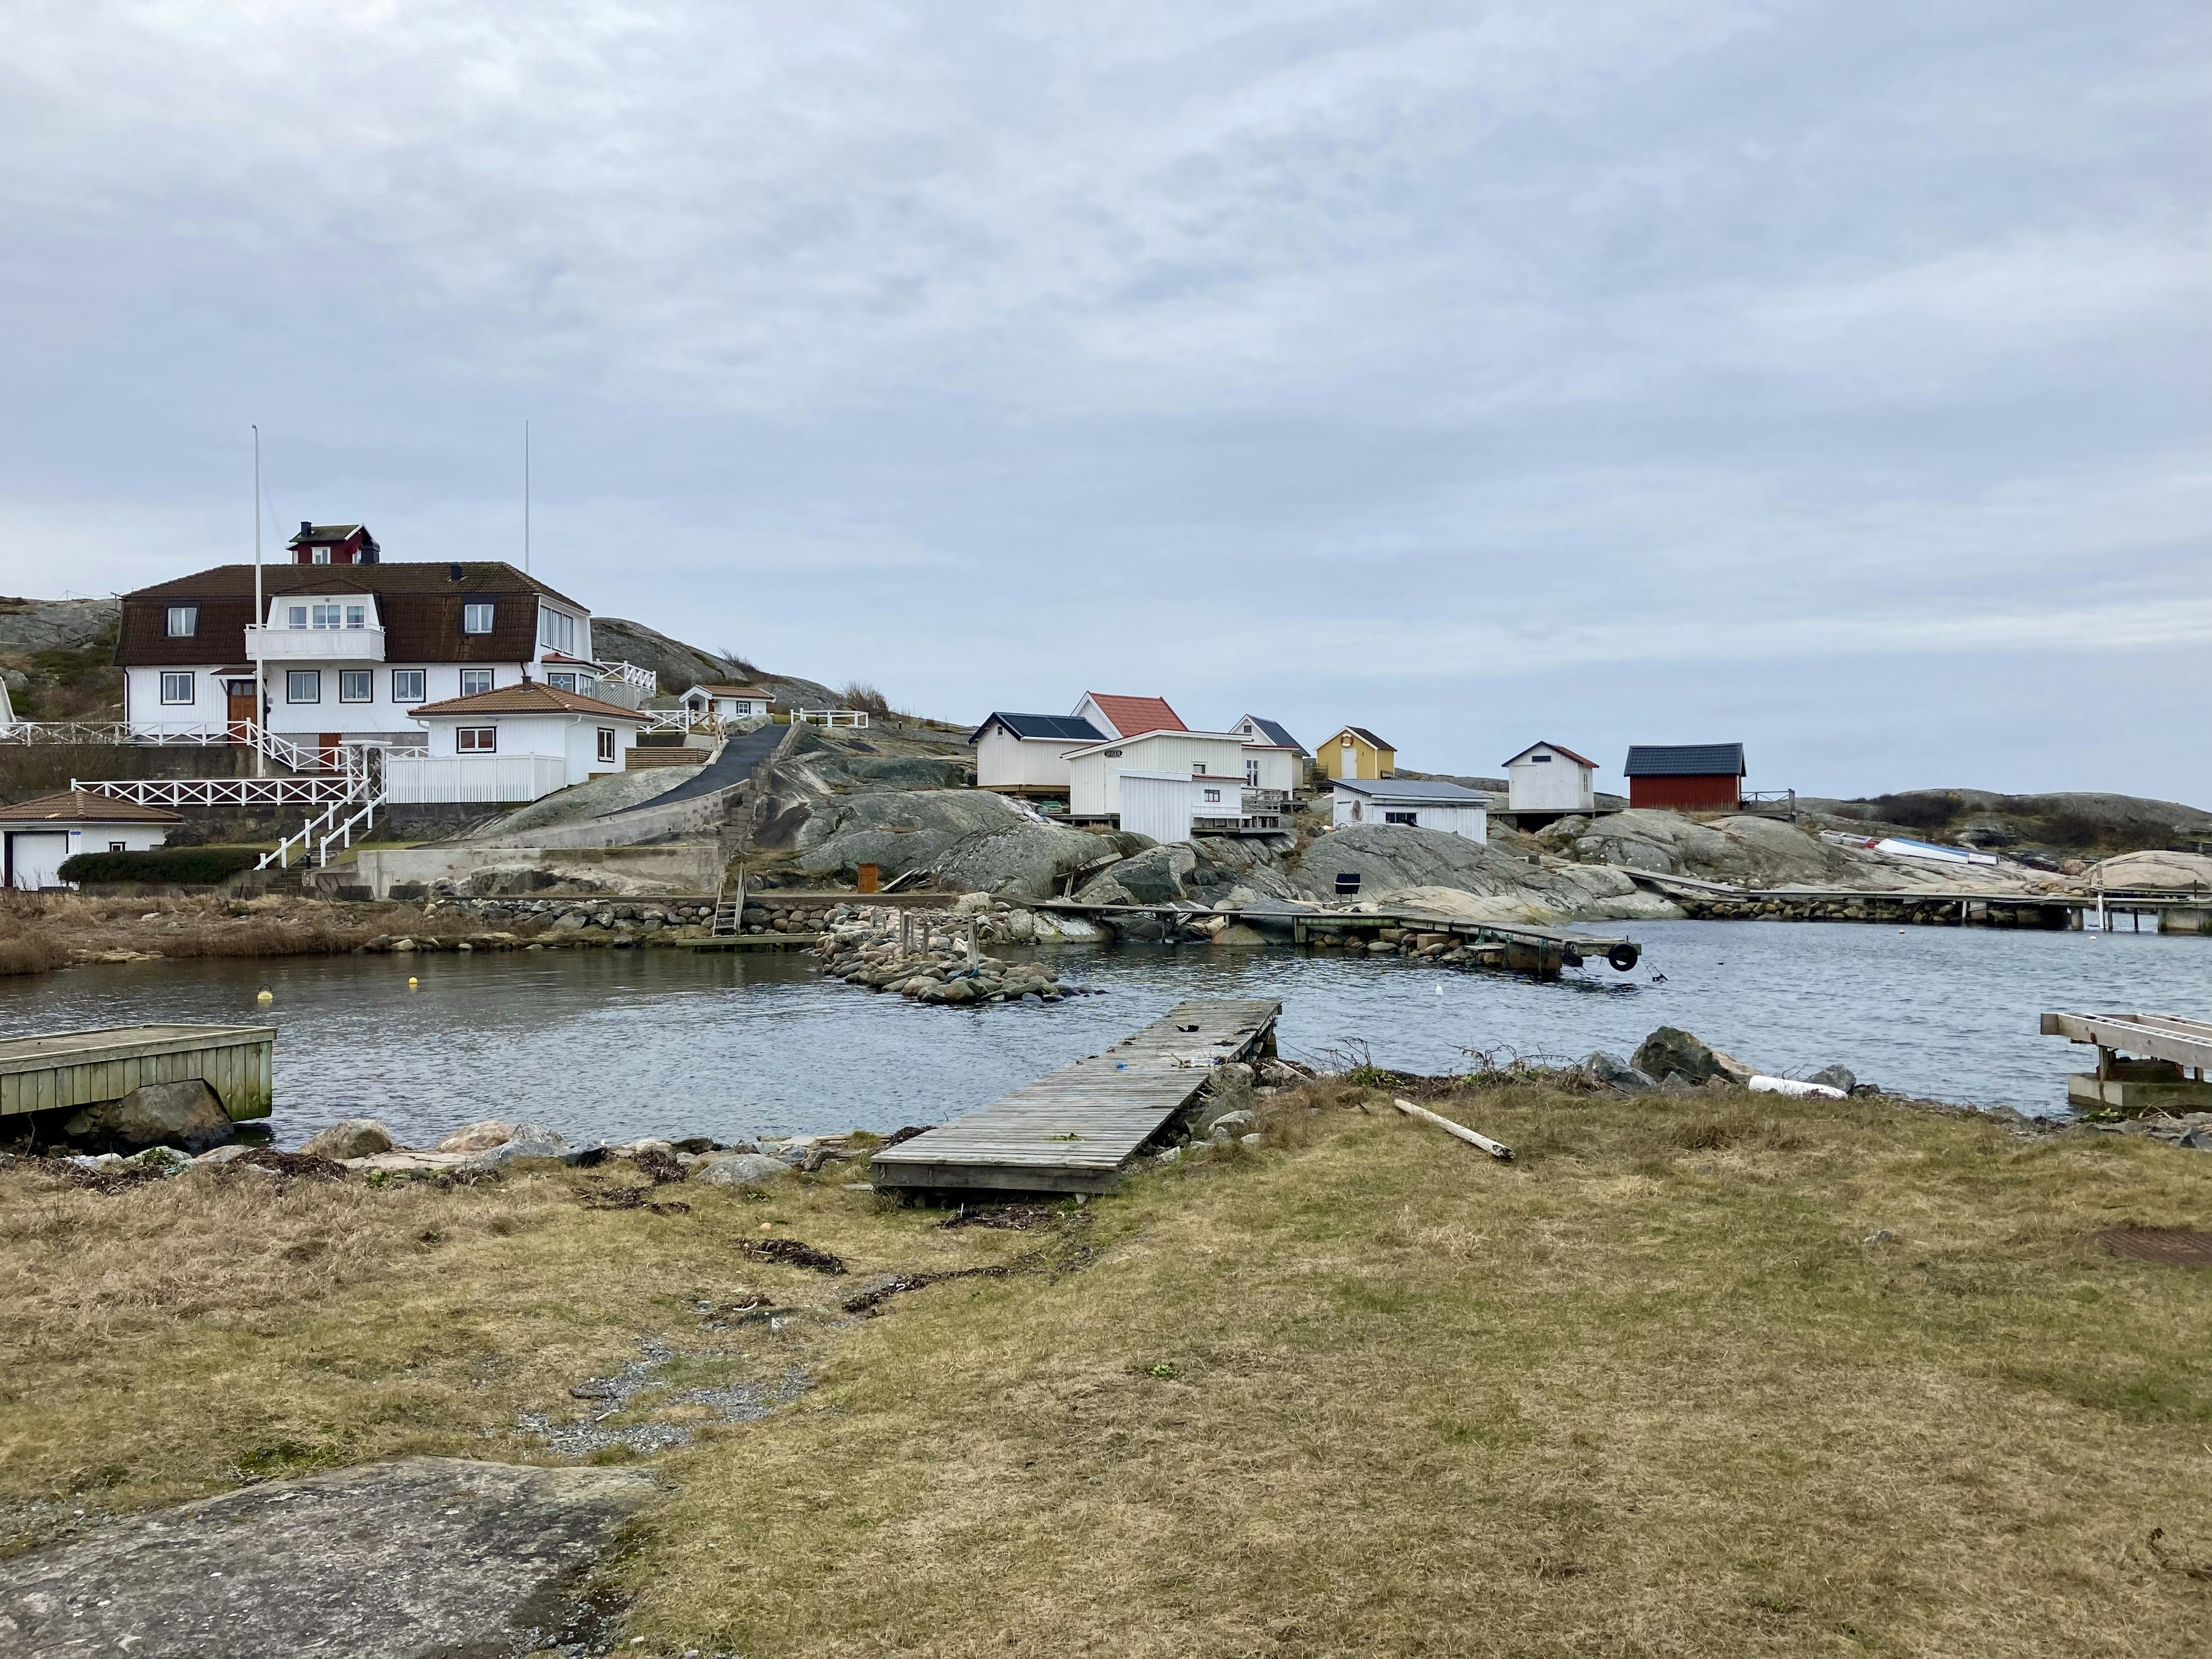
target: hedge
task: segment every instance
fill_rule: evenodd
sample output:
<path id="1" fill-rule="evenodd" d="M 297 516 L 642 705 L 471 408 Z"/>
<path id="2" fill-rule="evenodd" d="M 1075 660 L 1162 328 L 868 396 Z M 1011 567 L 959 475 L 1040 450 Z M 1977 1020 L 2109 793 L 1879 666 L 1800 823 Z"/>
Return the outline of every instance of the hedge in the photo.
<path id="1" fill-rule="evenodd" d="M 65 860 L 59 867 L 60 878 L 73 883 L 148 883 L 191 885 L 216 885 L 238 872 L 252 867 L 261 854 L 251 848 L 186 847 L 133 852 L 81 854 Z"/>

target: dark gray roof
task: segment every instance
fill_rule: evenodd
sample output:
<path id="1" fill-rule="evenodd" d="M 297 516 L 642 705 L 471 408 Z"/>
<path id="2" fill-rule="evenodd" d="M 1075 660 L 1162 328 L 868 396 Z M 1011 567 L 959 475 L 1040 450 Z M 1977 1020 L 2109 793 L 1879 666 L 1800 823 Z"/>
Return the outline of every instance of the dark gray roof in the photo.
<path id="1" fill-rule="evenodd" d="M 1686 745 L 1631 745 L 1624 769 L 1627 776 L 1683 776 L 1746 775 L 1743 746 L 1741 743 Z"/>
<path id="2" fill-rule="evenodd" d="M 1303 746 L 1280 723 L 1254 715 L 1249 715 L 1244 718 L 1274 745 L 1294 750 L 1303 754 L 1306 752 Z"/>
<path id="3" fill-rule="evenodd" d="M 1454 783 L 1435 781 L 1386 779 L 1379 780 L 1340 780 L 1331 781 L 1336 788 L 1346 789 L 1377 800 L 1488 806 L 1491 796 Z"/>
<path id="4" fill-rule="evenodd" d="M 1078 716 L 994 712 L 969 735 L 969 742 L 976 741 L 994 723 L 1003 726 L 1018 738 L 1052 739 L 1087 744 L 1104 741 L 1109 734 L 1100 732 L 1090 722 Z"/>

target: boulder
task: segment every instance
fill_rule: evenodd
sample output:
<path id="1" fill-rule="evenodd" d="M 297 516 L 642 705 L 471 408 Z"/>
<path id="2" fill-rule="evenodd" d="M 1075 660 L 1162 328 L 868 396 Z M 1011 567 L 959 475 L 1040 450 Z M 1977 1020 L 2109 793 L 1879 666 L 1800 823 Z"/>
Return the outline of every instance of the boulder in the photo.
<path id="1" fill-rule="evenodd" d="M 387 1128 L 376 1119 L 355 1117 L 336 1123 L 312 1136 L 299 1149 L 302 1153 L 337 1160 L 369 1157 L 392 1151 L 395 1143 Z"/>
<path id="2" fill-rule="evenodd" d="M 1595 1051 L 1582 1062 L 1582 1070 L 1594 1080 L 1608 1086 L 1632 1091 L 1647 1091 L 1656 1086 L 1651 1076 L 1617 1056 L 1603 1051 Z"/>
<path id="3" fill-rule="evenodd" d="M 1723 1069 L 1713 1050 L 1693 1035 L 1674 1027 L 1661 1026 L 1644 1040 L 1631 1058 L 1630 1065 L 1648 1077 L 1668 1079 L 1677 1075 L 1692 1084 L 1723 1074 Z"/>
<path id="4" fill-rule="evenodd" d="M 457 1169 L 468 1172 L 480 1172 L 505 1169 L 527 1160 L 552 1160 L 567 1163 L 574 1161 L 579 1155 L 559 1133 L 540 1125 L 525 1123 L 514 1127 L 509 1139 L 466 1158 Z"/>
<path id="5" fill-rule="evenodd" d="M 1813 1073 L 1808 1081 L 1837 1089 L 1848 1095 L 1856 1087 L 1857 1080 L 1854 1072 L 1840 1065 L 1832 1065 Z"/>
<path id="6" fill-rule="evenodd" d="M 1256 1127 L 1256 1118 L 1250 1110 L 1239 1109 L 1224 1113 L 1206 1122 L 1201 1133 L 1215 1139 L 1224 1139 L 1249 1133 Z"/>
<path id="7" fill-rule="evenodd" d="M 236 1128 L 211 1087 L 204 1080 L 194 1079 L 143 1085 L 116 1101 L 100 1103 L 72 1115 L 62 1128 L 67 1139 L 117 1150 L 132 1151 L 156 1145 L 181 1146 L 195 1153 L 232 1139 Z"/>
<path id="8" fill-rule="evenodd" d="M 501 1120 L 480 1120 L 446 1136 L 436 1144 L 435 1150 L 441 1152 L 473 1153 L 489 1150 L 503 1144 L 515 1134 L 514 1126 Z"/>
<path id="9" fill-rule="evenodd" d="M 690 1179 L 720 1187 L 740 1187 L 763 1184 L 791 1173 L 791 1166 L 782 1159 L 758 1152 L 738 1152 L 726 1154 L 710 1154 L 702 1158 L 690 1171 Z"/>

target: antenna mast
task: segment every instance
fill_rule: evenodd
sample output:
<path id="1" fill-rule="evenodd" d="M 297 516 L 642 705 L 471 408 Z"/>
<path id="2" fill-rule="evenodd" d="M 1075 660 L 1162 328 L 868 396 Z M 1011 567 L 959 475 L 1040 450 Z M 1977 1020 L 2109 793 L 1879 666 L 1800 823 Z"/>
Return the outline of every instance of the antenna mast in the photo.
<path id="1" fill-rule="evenodd" d="M 525 428 L 523 528 L 524 535 L 524 568 L 526 574 L 530 571 L 531 534 L 530 511 L 531 460 L 530 453 L 530 422 L 526 420 Z"/>

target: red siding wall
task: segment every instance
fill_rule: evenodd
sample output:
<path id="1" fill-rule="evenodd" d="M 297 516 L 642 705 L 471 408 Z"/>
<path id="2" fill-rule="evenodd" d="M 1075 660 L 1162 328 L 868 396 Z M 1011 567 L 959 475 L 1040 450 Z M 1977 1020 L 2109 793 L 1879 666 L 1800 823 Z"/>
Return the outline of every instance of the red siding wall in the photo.
<path id="1" fill-rule="evenodd" d="M 1733 775 L 1686 775 L 1680 776 L 1632 777 L 1629 780 L 1631 807 L 1699 811 L 1729 810 L 1741 805 L 1740 779 Z"/>

